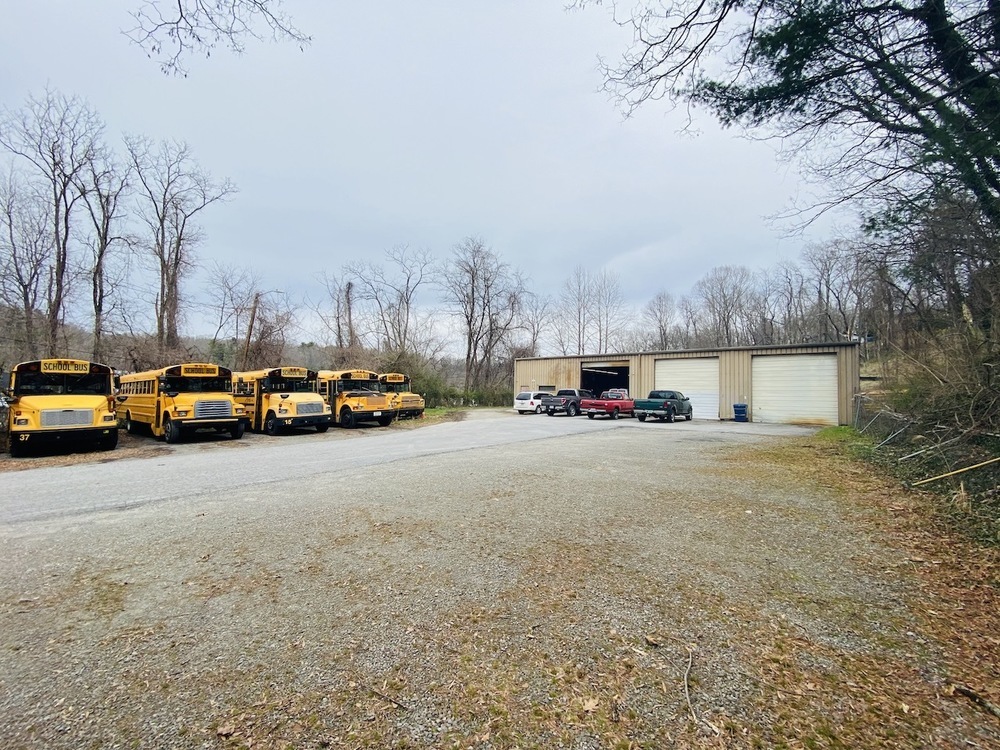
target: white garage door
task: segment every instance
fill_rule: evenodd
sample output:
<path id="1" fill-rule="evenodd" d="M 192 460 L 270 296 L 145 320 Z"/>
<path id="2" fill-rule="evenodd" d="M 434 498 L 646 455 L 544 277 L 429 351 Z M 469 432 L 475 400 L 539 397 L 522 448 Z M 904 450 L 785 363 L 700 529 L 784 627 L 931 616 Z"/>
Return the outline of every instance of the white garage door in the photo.
<path id="1" fill-rule="evenodd" d="M 654 388 L 679 390 L 692 401 L 693 418 L 712 419 L 719 420 L 719 358 L 706 358 L 676 359 L 663 359 L 655 361 L 654 380 Z"/>
<path id="2" fill-rule="evenodd" d="M 837 355 L 812 355 L 787 355 L 755 356 L 752 360 L 752 395 L 751 418 L 753 422 L 784 423 L 798 423 L 835 425 L 839 423 L 838 400 Z"/>

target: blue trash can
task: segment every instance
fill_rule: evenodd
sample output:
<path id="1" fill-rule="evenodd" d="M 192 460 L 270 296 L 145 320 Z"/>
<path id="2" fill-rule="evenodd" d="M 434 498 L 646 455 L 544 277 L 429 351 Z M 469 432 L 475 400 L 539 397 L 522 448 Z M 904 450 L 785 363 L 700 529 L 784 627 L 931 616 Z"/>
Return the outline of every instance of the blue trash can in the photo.
<path id="1" fill-rule="evenodd" d="M 739 422 L 748 422 L 748 404 L 733 404 L 734 414 L 734 421 Z"/>

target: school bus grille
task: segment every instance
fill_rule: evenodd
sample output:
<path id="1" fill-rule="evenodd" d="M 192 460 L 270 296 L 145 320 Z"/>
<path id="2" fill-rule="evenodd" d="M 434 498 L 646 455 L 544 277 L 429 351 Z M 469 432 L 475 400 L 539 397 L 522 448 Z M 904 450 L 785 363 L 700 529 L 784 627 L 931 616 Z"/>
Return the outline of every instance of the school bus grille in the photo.
<path id="1" fill-rule="evenodd" d="M 318 402 L 297 403 L 297 414 L 301 415 L 318 414 L 323 412 L 323 404 Z"/>
<path id="2" fill-rule="evenodd" d="M 224 400 L 218 401 L 198 400 L 195 404 L 194 415 L 195 419 L 210 418 L 228 417 L 232 415 L 232 403 Z"/>
<path id="3" fill-rule="evenodd" d="M 41 427 L 47 427 L 91 425 L 93 422 L 93 411 L 88 409 L 69 409 L 65 410 L 41 410 Z"/>

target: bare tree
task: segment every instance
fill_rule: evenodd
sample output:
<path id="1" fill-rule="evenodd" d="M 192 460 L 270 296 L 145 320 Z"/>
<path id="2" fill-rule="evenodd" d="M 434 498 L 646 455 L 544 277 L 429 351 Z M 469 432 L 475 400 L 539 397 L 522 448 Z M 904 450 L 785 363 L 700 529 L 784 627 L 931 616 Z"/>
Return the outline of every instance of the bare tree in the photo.
<path id="1" fill-rule="evenodd" d="M 781 343 L 800 343 L 808 341 L 811 335 L 808 323 L 808 313 L 811 302 L 807 279 L 801 268 L 796 263 L 789 261 L 782 261 L 769 272 L 772 282 L 772 289 L 774 297 L 775 320 L 781 333 Z"/>
<path id="2" fill-rule="evenodd" d="M 591 345 L 593 324 L 591 299 L 592 285 L 590 274 L 583 266 L 577 265 L 564 282 L 560 291 L 556 314 L 557 321 L 556 332 L 557 343 L 563 355 L 581 355 L 587 353 L 587 348 Z"/>
<path id="3" fill-rule="evenodd" d="M 235 186 L 227 180 L 217 185 L 195 163 L 186 144 L 162 141 L 157 147 L 145 138 L 130 138 L 127 144 L 131 165 L 135 172 L 139 207 L 138 215 L 146 230 L 144 245 L 157 267 L 159 288 L 155 304 L 157 326 L 156 339 L 161 351 L 176 349 L 180 343 L 181 283 L 194 264 L 193 250 L 202 237 L 195 218 L 210 205 L 226 199 L 236 192 Z"/>
<path id="4" fill-rule="evenodd" d="M 681 321 L 678 327 L 678 337 L 683 348 L 693 348 L 703 345 L 702 332 L 705 327 L 701 310 L 696 299 L 691 295 L 684 295 L 679 300 L 677 306 Z"/>
<path id="5" fill-rule="evenodd" d="M 104 125 L 92 109 L 76 97 L 69 98 L 48 89 L 43 98 L 37 99 L 30 97 L 24 109 L 14 112 L 4 111 L 0 120 L 0 145 L 16 156 L 31 169 L 28 179 L 36 181 L 47 196 L 51 253 L 47 284 L 47 343 L 50 354 L 58 354 L 58 335 L 63 319 L 70 281 L 70 251 L 73 210 L 81 197 L 78 187 L 79 180 L 98 153 Z"/>
<path id="6" fill-rule="evenodd" d="M 527 335 L 528 339 L 526 343 L 519 347 L 520 351 L 517 356 L 524 357 L 532 357 L 539 356 L 541 349 L 541 343 L 549 329 L 551 324 L 549 319 L 552 306 L 551 298 L 530 293 L 526 293 L 522 302 L 520 327 Z"/>
<path id="7" fill-rule="evenodd" d="M 243 369 L 256 369 L 274 366 L 282 362 L 288 336 L 296 326 L 295 313 L 284 294 L 255 291 L 248 326 L 245 348 L 239 366 Z"/>
<path id="8" fill-rule="evenodd" d="M 389 264 L 389 271 L 383 265 L 370 262 L 356 262 L 348 266 L 348 272 L 356 279 L 358 299 L 365 301 L 372 311 L 373 324 L 377 331 L 377 348 L 389 352 L 408 353 L 414 351 L 414 319 L 416 298 L 420 287 L 428 283 L 433 267 L 433 257 L 425 250 L 412 251 L 405 245 L 386 250 L 385 257 Z"/>
<path id="9" fill-rule="evenodd" d="M 248 325 L 249 314 L 255 295 L 260 287 L 260 278 L 258 273 L 250 266 L 224 264 L 214 260 L 209 272 L 205 292 L 209 304 L 212 308 L 215 328 L 209 346 L 214 357 L 225 359 L 235 367 L 236 361 L 234 352 L 226 352 L 223 340 L 235 343 L 245 337 L 244 328 Z"/>
<path id="10" fill-rule="evenodd" d="M 333 338 L 332 345 L 341 350 L 352 350 L 360 346 L 361 342 L 355 323 L 355 304 L 356 300 L 355 283 L 349 273 L 338 276 L 324 273 L 322 279 L 328 298 L 314 310 Z"/>
<path id="11" fill-rule="evenodd" d="M 711 345 L 732 347 L 744 343 L 740 331 L 746 316 L 749 299 L 753 286 L 753 275 L 745 266 L 723 266 L 712 269 L 694 286 L 694 294 L 702 306 L 710 328 L 707 332 L 711 337 Z"/>
<path id="12" fill-rule="evenodd" d="M 91 358 L 95 361 L 104 361 L 103 340 L 109 303 L 114 290 L 123 279 L 123 266 L 119 265 L 112 273 L 112 253 L 117 246 L 127 247 L 127 240 L 122 229 L 126 207 L 125 203 L 130 187 L 128 169 L 116 161 L 104 147 L 96 151 L 79 176 L 77 186 L 82 198 L 89 221 L 88 244 L 91 251 L 91 262 L 87 271 L 90 288 L 93 317 Z"/>
<path id="13" fill-rule="evenodd" d="M 35 318 L 40 308 L 45 270 L 51 259 L 50 231 L 51 222 L 45 211 L 48 206 L 47 201 L 40 201 L 25 191 L 29 189 L 14 170 L 9 170 L 6 181 L 0 184 L 0 265 L 4 270 L 0 275 L 0 298 L 6 305 L 23 313 L 23 340 L 20 347 L 14 347 L 28 359 L 35 359 L 40 351 L 35 326 Z"/>
<path id="14" fill-rule="evenodd" d="M 495 374 L 494 366 L 516 325 L 525 291 L 523 279 L 496 255 L 480 238 L 468 237 L 456 246 L 449 262 L 440 274 L 440 284 L 451 313 L 461 321 L 465 348 L 464 387 L 465 391 L 486 386 Z"/>
<path id="15" fill-rule="evenodd" d="M 641 317 L 644 324 L 651 333 L 649 340 L 649 347 L 654 350 L 665 350 L 669 348 L 670 344 L 672 324 L 676 314 L 676 305 L 673 297 L 666 290 L 661 290 L 643 307 Z"/>
<path id="16" fill-rule="evenodd" d="M 183 59 L 190 52 L 204 53 L 206 57 L 221 43 L 239 55 L 243 52 L 246 38 L 262 40 L 261 26 L 268 28 L 272 39 L 292 41 L 302 49 L 310 42 L 310 38 L 295 28 L 288 16 L 281 12 L 282 0 L 160 0 L 144 0 L 133 16 L 136 26 L 125 32 L 127 37 L 159 62 L 164 72 L 186 75 Z"/>
<path id="17" fill-rule="evenodd" d="M 626 324 L 624 298 L 621 290 L 620 275 L 616 272 L 604 269 L 590 278 L 590 292 L 588 296 L 589 316 L 594 325 L 594 339 L 598 352 L 604 353 L 612 350 L 618 343 Z"/>

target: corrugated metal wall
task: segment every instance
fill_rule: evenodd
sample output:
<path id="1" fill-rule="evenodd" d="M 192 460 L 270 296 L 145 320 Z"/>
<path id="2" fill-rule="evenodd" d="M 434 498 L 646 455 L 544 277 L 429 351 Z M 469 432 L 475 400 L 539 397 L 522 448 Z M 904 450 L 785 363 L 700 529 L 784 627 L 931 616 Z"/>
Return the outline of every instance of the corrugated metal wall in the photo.
<path id="1" fill-rule="evenodd" d="M 550 385 L 556 388 L 580 388 L 581 367 L 583 363 L 602 363 L 625 359 L 629 365 L 629 389 L 633 396 L 643 396 L 654 387 L 655 361 L 661 359 L 669 359 L 718 356 L 720 361 L 719 379 L 720 418 L 733 419 L 733 403 L 745 403 L 750 405 L 752 415 L 752 360 L 754 356 L 836 353 L 838 360 L 838 408 L 840 424 L 852 424 L 854 399 L 859 390 L 860 368 L 858 345 L 853 343 L 660 352 L 650 352 L 614 355 L 535 358 L 516 360 L 514 370 L 514 391 L 540 389 Z"/>

